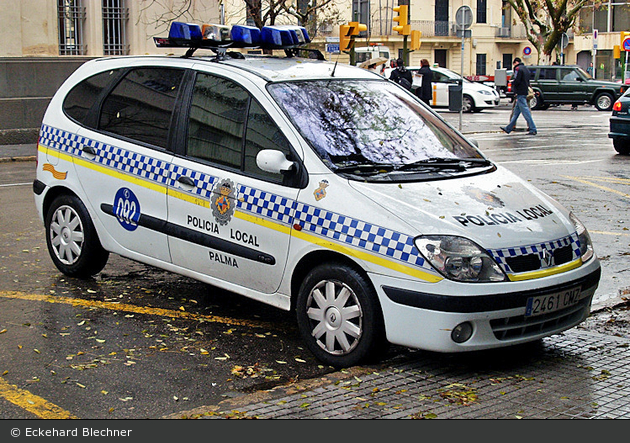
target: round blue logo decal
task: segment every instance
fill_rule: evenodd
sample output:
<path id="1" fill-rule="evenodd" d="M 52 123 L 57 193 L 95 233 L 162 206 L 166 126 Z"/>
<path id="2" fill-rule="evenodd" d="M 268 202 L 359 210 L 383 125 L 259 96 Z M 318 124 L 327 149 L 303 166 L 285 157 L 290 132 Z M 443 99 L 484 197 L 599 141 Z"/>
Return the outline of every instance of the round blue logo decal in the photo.
<path id="1" fill-rule="evenodd" d="M 116 193 L 114 201 L 114 212 L 120 224 L 128 231 L 134 231 L 137 227 L 141 212 L 139 201 L 133 192 L 127 188 L 121 188 Z"/>

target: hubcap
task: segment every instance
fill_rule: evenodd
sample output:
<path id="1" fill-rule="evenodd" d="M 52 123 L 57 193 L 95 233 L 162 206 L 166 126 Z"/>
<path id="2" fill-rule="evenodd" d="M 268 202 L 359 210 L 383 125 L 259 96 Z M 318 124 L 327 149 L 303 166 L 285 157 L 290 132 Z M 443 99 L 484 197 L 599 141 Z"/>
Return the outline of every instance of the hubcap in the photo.
<path id="1" fill-rule="evenodd" d="M 349 353 L 358 345 L 362 332 L 362 321 L 363 315 L 361 307 L 354 291 L 348 286 L 338 281 L 325 280 L 315 286 L 309 295 L 306 307 L 312 330 L 312 335 L 316 340 L 317 344 L 328 353 L 336 355 L 343 355 Z"/>
<path id="2" fill-rule="evenodd" d="M 61 206 L 54 212 L 50 225 L 49 235 L 52 247 L 57 258 L 65 265 L 73 265 L 80 257 L 84 240 L 84 233 L 81 221 L 75 210 L 69 206 Z"/>

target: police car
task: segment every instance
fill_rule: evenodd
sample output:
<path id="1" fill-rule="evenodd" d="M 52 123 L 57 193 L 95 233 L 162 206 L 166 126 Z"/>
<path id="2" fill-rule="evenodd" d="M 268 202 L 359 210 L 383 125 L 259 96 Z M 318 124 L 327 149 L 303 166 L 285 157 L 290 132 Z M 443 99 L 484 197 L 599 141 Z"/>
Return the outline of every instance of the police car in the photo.
<path id="1" fill-rule="evenodd" d="M 103 270 L 111 253 L 184 275 L 294 313 L 307 347 L 325 364 L 343 367 L 381 356 L 389 343 L 439 352 L 459 352 L 501 347 L 532 341 L 572 328 L 586 318 L 600 278 L 600 266 L 587 231 L 580 221 L 560 204 L 490 159 L 412 94 L 378 75 L 356 67 L 325 61 L 318 51 L 303 50 L 309 35 L 300 27 L 223 27 L 173 23 L 169 37 L 155 38 L 158 46 L 187 48 L 185 56 L 136 56 L 105 58 L 86 62 L 69 77 L 54 96 L 44 116 L 38 146 L 37 174 L 33 189 L 52 261 L 64 275 L 87 278 Z M 243 55 L 239 48 L 283 49 L 285 56 Z"/>

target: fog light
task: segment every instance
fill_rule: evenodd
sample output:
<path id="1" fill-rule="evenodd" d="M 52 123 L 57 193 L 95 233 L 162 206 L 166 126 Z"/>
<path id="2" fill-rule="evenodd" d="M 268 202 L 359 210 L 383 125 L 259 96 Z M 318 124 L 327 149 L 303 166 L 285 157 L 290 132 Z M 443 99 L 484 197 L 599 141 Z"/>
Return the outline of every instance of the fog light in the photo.
<path id="1" fill-rule="evenodd" d="M 470 339 L 472 335 L 473 329 L 471 323 L 465 322 L 458 325 L 452 330 L 451 337 L 454 342 L 458 343 L 462 343 Z"/>

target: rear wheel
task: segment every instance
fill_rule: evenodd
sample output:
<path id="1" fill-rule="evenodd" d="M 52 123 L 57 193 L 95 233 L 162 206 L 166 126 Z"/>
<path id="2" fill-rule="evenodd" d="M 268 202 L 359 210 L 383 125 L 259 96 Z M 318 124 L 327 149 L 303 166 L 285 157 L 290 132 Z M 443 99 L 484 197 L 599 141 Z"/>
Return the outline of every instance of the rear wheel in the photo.
<path id="1" fill-rule="evenodd" d="M 109 253 L 102 248 L 95 229 L 88 212 L 81 200 L 71 195 L 61 195 L 53 201 L 47 213 L 45 221 L 46 237 L 49 253 L 56 267 L 64 274 L 73 277 L 84 278 L 89 277 L 101 271 L 107 262 Z"/>
<path id="2" fill-rule="evenodd" d="M 302 337 L 311 352 L 323 363 L 336 367 L 348 367 L 372 359 L 380 359 L 387 348 L 381 309 L 375 291 L 366 278 L 354 269 L 339 263 L 334 262 L 321 265 L 313 269 L 302 283 L 297 300 L 296 312 L 298 325 Z"/>
<path id="3" fill-rule="evenodd" d="M 626 155 L 630 155 L 630 142 L 629 140 L 617 139 L 613 139 L 613 145 L 615 149 L 619 154 Z"/>
<path id="4" fill-rule="evenodd" d="M 596 108 L 600 111 L 608 111 L 612 110 L 612 107 L 614 103 L 613 96 L 609 93 L 604 92 L 597 95 L 595 100 L 595 104 Z"/>

